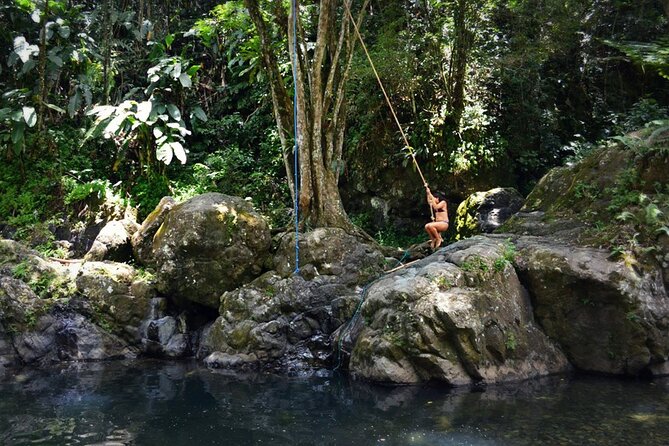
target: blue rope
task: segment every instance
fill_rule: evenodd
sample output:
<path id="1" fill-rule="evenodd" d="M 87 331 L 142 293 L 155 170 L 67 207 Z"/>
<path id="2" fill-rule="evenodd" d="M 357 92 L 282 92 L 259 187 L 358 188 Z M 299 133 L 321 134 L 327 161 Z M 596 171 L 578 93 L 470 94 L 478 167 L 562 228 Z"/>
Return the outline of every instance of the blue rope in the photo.
<path id="1" fill-rule="evenodd" d="M 378 281 L 384 278 L 388 274 L 384 273 L 364 286 L 361 295 L 359 302 L 353 315 L 346 325 L 342 330 L 337 343 L 338 348 L 337 357 L 337 364 L 331 371 L 337 371 L 341 367 L 342 363 L 341 355 L 343 342 L 344 337 L 347 335 L 347 331 L 352 327 L 354 322 L 359 316 L 362 305 L 366 299 L 369 288 Z M 405 250 L 403 257 L 398 262 L 397 266 L 402 265 L 404 260 L 410 255 L 409 251 Z"/>
<path id="2" fill-rule="evenodd" d="M 298 95 L 297 82 L 298 82 L 297 73 L 297 8 L 296 4 L 297 0 L 292 0 L 291 2 L 293 17 L 293 69 L 294 91 L 294 213 L 295 235 L 295 268 L 294 273 L 300 272 L 299 265 L 299 184 L 298 169 L 299 171 L 298 142 L 298 104 L 297 99 Z"/>

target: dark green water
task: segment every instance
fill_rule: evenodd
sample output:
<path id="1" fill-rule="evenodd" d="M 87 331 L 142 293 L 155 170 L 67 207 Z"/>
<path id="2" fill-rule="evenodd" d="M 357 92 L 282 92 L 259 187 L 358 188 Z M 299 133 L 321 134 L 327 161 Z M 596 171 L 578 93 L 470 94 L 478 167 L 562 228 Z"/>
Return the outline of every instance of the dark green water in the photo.
<path id="1" fill-rule="evenodd" d="M 601 378 L 550 379 L 501 388 L 488 388 L 485 392 L 451 391 L 439 388 L 413 387 L 394 388 L 368 385 L 339 377 L 313 378 L 291 378 L 261 375 L 239 377 L 210 371 L 193 363 L 119 362 L 104 364 L 88 364 L 10 376 L 0 382 L 0 445 L 188 445 L 614 445 L 669 445 L 669 381 L 641 382 L 618 381 Z"/>

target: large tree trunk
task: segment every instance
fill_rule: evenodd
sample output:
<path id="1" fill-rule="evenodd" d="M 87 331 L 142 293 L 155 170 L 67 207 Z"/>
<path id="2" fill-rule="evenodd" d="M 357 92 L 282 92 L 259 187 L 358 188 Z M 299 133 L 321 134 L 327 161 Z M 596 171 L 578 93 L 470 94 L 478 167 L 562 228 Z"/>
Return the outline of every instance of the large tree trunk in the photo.
<path id="1" fill-rule="evenodd" d="M 292 43 L 294 38 L 292 10 L 287 23 L 291 60 L 295 65 L 297 76 L 297 135 L 293 135 L 291 102 L 278 69 L 278 64 L 267 39 L 267 25 L 260 14 L 257 0 L 244 0 L 261 39 L 264 65 L 270 78 L 273 104 L 285 155 L 291 153 L 291 142 L 296 136 L 299 149 L 299 206 L 302 222 L 312 227 L 339 227 L 349 229 L 353 228 L 343 208 L 337 184 L 341 163 L 345 129 L 345 88 L 352 59 L 355 41 L 352 34 L 352 27 L 339 0 L 324 0 L 320 2 L 317 39 L 308 55 L 303 31 L 299 25 L 297 31 L 297 52 Z M 364 0 L 357 21 L 361 21 L 369 0 Z M 288 176 L 292 178 L 292 162 L 285 159 Z M 344 0 L 350 9 L 353 0 Z"/>

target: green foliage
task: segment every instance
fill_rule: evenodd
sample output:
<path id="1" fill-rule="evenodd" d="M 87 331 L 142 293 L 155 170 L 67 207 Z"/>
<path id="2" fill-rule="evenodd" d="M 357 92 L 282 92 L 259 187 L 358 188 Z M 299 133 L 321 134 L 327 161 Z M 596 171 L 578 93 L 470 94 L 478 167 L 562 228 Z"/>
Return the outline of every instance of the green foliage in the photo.
<path id="1" fill-rule="evenodd" d="M 29 279 L 31 270 L 30 264 L 26 261 L 22 261 L 16 265 L 13 269 L 12 274 L 14 278 L 22 281 L 26 281 Z"/>
<path id="2" fill-rule="evenodd" d="M 573 193 L 575 198 L 579 199 L 591 200 L 598 198 L 600 194 L 600 188 L 595 184 L 580 182 L 579 180 L 574 186 Z"/>
<path id="3" fill-rule="evenodd" d="M 605 39 L 605 43 L 623 52 L 636 62 L 642 65 L 646 65 L 658 71 L 660 75 L 669 80 L 669 39 L 665 37 L 653 42 L 637 42 L 631 41 L 621 42 L 617 42 Z"/>
<path id="4" fill-rule="evenodd" d="M 445 291 L 453 287 L 454 285 L 447 277 L 443 276 L 439 276 L 433 280 L 433 283 L 435 283 L 439 289 L 441 291 Z"/>
<path id="5" fill-rule="evenodd" d="M 126 149 L 133 143 L 140 147 L 140 156 L 145 155 L 147 159 L 141 159 L 142 164 L 150 167 L 153 155 L 159 161 L 169 165 L 175 156 L 183 165 L 187 157 L 187 152 L 183 145 L 186 136 L 190 135 L 191 131 L 187 129 L 179 107 L 166 99 L 175 91 L 192 88 L 193 79 L 200 67 L 196 65 L 189 65 L 189 62 L 180 57 L 168 57 L 161 60 L 148 70 L 148 86 L 145 91 L 149 99 L 142 101 L 126 100 L 117 106 L 105 105 L 97 105 L 86 113 L 97 118 L 88 133 L 84 142 L 91 138 L 102 136 L 106 139 L 113 140 L 118 147 Z M 201 107 L 195 106 L 190 113 L 191 120 L 196 119 L 206 122 L 207 117 Z M 155 155 L 149 150 L 155 147 Z"/>
<path id="6" fill-rule="evenodd" d="M 509 332 L 506 338 L 505 343 L 506 348 L 510 351 L 514 351 L 517 347 L 517 340 L 514 333 L 513 332 Z"/>
<path id="7" fill-rule="evenodd" d="M 63 202 L 68 205 L 77 202 L 84 201 L 91 197 L 99 200 L 104 198 L 111 187 L 108 181 L 96 179 L 89 182 L 80 183 L 68 176 L 64 176 L 61 180 L 62 184 L 62 189 L 65 194 Z"/>
<path id="8" fill-rule="evenodd" d="M 490 267 L 484 258 L 478 255 L 472 255 L 465 260 L 460 266 L 461 269 L 468 272 L 472 272 L 487 273 L 490 269 Z"/>

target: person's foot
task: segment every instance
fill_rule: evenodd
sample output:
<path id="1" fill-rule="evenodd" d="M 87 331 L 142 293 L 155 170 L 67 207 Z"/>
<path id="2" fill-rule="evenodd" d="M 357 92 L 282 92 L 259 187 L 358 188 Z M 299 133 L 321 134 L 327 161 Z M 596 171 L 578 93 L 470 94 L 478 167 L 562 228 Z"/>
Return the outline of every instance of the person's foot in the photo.
<path id="1" fill-rule="evenodd" d="M 435 242 L 433 248 L 434 249 L 440 247 L 443 242 L 443 238 L 439 237 Z"/>
<path id="2" fill-rule="evenodd" d="M 436 240 L 435 239 L 431 239 L 430 242 L 430 246 L 433 251 L 435 248 L 435 244 Z"/>

